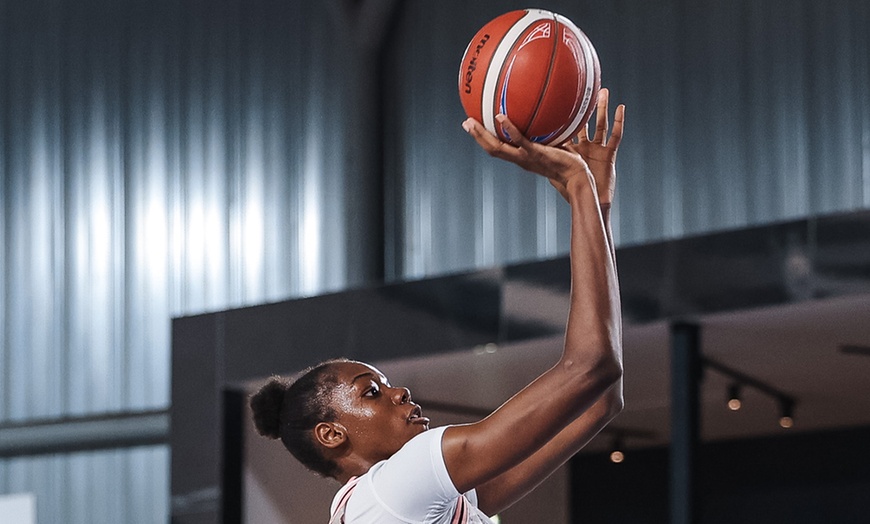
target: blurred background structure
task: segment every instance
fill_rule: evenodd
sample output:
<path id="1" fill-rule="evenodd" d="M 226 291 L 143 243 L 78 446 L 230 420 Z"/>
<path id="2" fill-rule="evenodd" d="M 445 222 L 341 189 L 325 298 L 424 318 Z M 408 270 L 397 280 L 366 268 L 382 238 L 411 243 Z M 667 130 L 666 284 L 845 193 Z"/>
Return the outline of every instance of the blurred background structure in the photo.
<path id="1" fill-rule="evenodd" d="M 390 0 L 188 0 L 0 0 L 0 402 L 0 494 L 35 493 L 39 522 L 165 522 L 187 504 L 214 509 L 219 492 L 198 492 L 170 502 L 171 325 L 173 318 L 552 259 L 567 253 L 568 212 L 546 183 L 481 154 L 459 126 L 463 116 L 456 92 L 457 67 L 468 40 L 483 23 L 508 10 L 530 6 L 498 1 L 425 3 Z M 862 0 L 600 1 L 553 0 L 540 7 L 566 14 L 589 35 L 601 58 L 604 85 L 629 108 L 613 227 L 620 250 L 804 220 L 810 237 L 817 217 L 863 215 L 870 205 L 870 4 Z M 818 267 L 805 237 L 790 237 L 786 226 L 777 246 L 796 249 L 786 260 L 793 299 L 818 299 L 805 277 Z M 868 267 L 857 264 L 842 284 L 851 293 L 867 292 Z M 747 278 L 783 268 L 746 266 Z M 841 340 L 858 355 L 870 340 Z M 839 259 L 864 261 L 867 253 L 846 252 Z M 866 295 L 844 309 L 863 312 Z M 867 360 L 855 355 L 853 370 L 866 369 Z"/>

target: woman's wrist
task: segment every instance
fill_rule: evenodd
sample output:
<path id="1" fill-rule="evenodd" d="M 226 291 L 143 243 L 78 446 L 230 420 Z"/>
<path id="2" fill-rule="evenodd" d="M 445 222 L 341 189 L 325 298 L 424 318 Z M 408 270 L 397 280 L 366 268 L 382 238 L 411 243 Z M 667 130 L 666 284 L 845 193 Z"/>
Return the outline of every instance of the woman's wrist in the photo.
<path id="1" fill-rule="evenodd" d="M 597 202 L 597 187 L 593 176 L 588 170 L 584 170 L 576 171 L 573 170 L 566 174 L 563 184 L 568 193 L 576 197 L 588 191 Z"/>

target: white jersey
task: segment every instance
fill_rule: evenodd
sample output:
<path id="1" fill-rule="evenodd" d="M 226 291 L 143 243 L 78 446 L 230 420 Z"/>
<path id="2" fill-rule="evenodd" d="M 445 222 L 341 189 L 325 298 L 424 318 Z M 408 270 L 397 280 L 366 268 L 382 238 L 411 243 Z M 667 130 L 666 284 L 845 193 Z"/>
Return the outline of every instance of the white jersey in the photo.
<path id="1" fill-rule="evenodd" d="M 344 509 L 344 523 L 349 524 L 452 524 L 461 494 L 457 491 L 448 474 L 442 453 L 441 442 L 446 426 L 424 432 L 413 438 L 391 457 L 374 465 L 357 480 Z M 477 497 L 475 489 L 463 494 L 468 503 L 468 524 L 492 524 L 491 520 L 477 509 Z M 342 488 L 333 501 L 330 514 L 334 515 L 339 508 L 342 496 L 347 490 Z"/>

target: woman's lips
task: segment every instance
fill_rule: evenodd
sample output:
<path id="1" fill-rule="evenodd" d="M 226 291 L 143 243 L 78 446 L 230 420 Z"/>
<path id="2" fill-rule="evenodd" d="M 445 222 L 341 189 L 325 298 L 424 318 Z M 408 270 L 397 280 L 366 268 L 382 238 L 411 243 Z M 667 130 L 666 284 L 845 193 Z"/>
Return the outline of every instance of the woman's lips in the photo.
<path id="1" fill-rule="evenodd" d="M 426 425 L 430 422 L 429 418 L 423 416 L 421 408 L 419 406 L 415 406 L 412 410 L 407 419 L 408 422 L 414 424 L 422 424 Z"/>

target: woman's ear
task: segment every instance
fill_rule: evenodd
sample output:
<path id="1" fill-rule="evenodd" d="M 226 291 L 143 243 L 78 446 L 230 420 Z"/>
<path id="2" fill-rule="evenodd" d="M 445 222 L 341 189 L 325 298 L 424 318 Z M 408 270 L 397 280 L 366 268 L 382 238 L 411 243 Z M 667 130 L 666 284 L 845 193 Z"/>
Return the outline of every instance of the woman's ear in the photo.
<path id="1" fill-rule="evenodd" d="M 314 429 L 315 437 L 320 444 L 327 448 L 333 449 L 338 447 L 347 441 L 347 430 L 343 425 L 337 422 L 319 422 Z"/>

